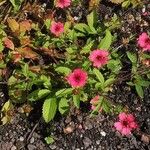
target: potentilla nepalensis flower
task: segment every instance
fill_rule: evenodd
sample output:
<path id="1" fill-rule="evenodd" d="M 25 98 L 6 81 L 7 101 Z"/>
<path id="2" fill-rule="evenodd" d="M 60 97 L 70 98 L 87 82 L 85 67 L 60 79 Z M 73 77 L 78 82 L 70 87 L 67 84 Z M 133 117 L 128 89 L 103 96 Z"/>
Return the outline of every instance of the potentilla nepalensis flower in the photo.
<path id="1" fill-rule="evenodd" d="M 87 73 L 83 70 L 79 68 L 76 69 L 71 73 L 67 76 L 67 80 L 68 82 L 71 86 L 77 88 L 75 87 L 79 88 L 77 87 L 83 87 L 86 83 L 88 77 Z"/>
<path id="2" fill-rule="evenodd" d="M 14 50 L 14 45 L 12 41 L 8 38 L 6 38 L 8 37 L 4 38 L 3 42 L 5 47 L 9 48 L 10 49 Z"/>
<path id="3" fill-rule="evenodd" d="M 108 51 L 96 49 L 97 50 L 92 51 L 90 54 L 89 58 L 92 63 L 93 61 L 93 66 L 97 67 L 98 68 L 99 68 L 108 63 L 108 55 L 109 55 Z"/>
<path id="4" fill-rule="evenodd" d="M 118 130 L 121 134 L 126 135 L 132 134 L 131 133 L 132 130 L 137 128 L 138 126 L 136 122 L 135 123 L 135 119 L 133 115 L 131 114 L 127 114 L 123 112 L 119 114 L 119 121 L 114 124 L 114 125 L 117 131 Z"/>
<path id="5" fill-rule="evenodd" d="M 51 26 L 50 30 L 54 35 L 59 36 L 64 32 L 64 27 L 63 23 L 59 22 L 53 22 Z"/>
<path id="6" fill-rule="evenodd" d="M 141 34 L 138 39 L 138 42 L 137 42 L 140 47 L 143 48 L 143 51 L 150 51 L 150 38 L 147 33 L 146 34 L 145 32 Z"/>
<path id="7" fill-rule="evenodd" d="M 71 0 L 56 0 L 56 7 L 64 8 L 70 6 L 71 2 Z"/>
<path id="8" fill-rule="evenodd" d="M 96 96 L 92 99 L 91 99 L 90 103 L 92 104 L 91 109 L 91 110 L 95 110 L 99 102 L 100 98 L 100 96 L 98 95 Z M 103 111 L 102 110 L 101 106 L 99 109 L 99 112 Z"/>

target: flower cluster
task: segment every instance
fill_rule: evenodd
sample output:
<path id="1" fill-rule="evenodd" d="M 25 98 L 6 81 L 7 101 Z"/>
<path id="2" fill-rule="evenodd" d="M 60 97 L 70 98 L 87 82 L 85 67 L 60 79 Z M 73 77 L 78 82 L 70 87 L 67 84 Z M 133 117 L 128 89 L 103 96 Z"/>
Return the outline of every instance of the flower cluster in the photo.
<path id="1" fill-rule="evenodd" d="M 119 114 L 119 121 L 114 124 L 114 126 L 116 129 L 117 130 L 123 135 L 127 135 L 131 134 L 131 132 L 132 130 L 137 128 L 138 126 L 136 122 L 135 123 L 135 119 L 133 115 L 131 114 L 127 114 L 123 112 Z"/>
<path id="2" fill-rule="evenodd" d="M 141 34 L 138 39 L 138 44 L 143 50 L 144 51 L 150 51 L 150 38 L 147 33 L 146 34 L 145 32 Z"/>
<path id="3" fill-rule="evenodd" d="M 80 69 L 75 69 L 72 73 L 68 75 L 67 79 L 69 84 L 73 87 L 83 87 L 86 83 L 87 77 L 87 73 L 84 71 Z M 108 60 L 108 55 L 109 55 L 107 51 L 103 50 L 100 50 L 96 49 L 98 50 L 93 50 L 90 54 L 89 59 L 92 63 L 93 61 L 93 66 L 94 66 L 99 68 L 106 64 L 107 64 Z"/>

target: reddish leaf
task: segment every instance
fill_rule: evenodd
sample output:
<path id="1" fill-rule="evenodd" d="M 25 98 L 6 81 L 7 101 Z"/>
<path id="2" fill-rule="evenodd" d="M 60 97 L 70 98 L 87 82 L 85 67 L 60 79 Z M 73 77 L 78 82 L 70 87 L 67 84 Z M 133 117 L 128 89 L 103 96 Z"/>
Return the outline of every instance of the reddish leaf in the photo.
<path id="1" fill-rule="evenodd" d="M 30 20 L 25 20 L 19 23 L 20 27 L 20 32 L 23 32 L 30 31 L 32 27 L 32 24 Z"/>
<path id="2" fill-rule="evenodd" d="M 14 50 L 14 45 L 12 41 L 8 38 L 6 38 L 8 37 L 4 38 L 3 43 L 4 41 L 4 46 L 10 49 Z"/>

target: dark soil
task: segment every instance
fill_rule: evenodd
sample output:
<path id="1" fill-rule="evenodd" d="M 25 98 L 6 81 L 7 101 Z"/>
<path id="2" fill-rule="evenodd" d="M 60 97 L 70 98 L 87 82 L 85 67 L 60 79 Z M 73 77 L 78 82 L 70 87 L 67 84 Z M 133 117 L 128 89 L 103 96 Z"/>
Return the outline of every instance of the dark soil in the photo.
<path id="1" fill-rule="evenodd" d="M 53 120 L 50 124 L 46 124 L 40 119 L 39 115 L 32 112 L 28 119 L 22 114 L 15 114 L 12 124 L 8 124 L 0 127 L 0 140 L 1 138 L 0 146 L 0 150 L 16 150 L 14 149 L 23 150 L 47 150 L 51 149 L 62 150 L 87 150 L 85 149 L 92 150 L 120 150 L 149 150 L 150 148 L 149 142 L 150 138 L 150 89 L 145 90 L 145 97 L 143 101 L 139 100 L 135 94 L 130 90 L 124 87 L 120 87 L 118 86 L 111 95 L 113 101 L 115 102 L 124 103 L 124 106 L 130 106 L 130 110 L 133 112 L 137 119 L 139 126 L 139 131 L 135 131 L 132 135 L 128 137 L 124 137 L 113 128 L 115 120 L 111 115 L 100 114 L 94 118 L 90 118 L 88 113 L 83 110 L 78 110 L 73 108 L 67 116 L 62 118 L 58 114 L 54 121 Z M 44 140 L 44 137 L 50 135 L 56 140 L 53 144 L 47 145 Z M 83 107 L 88 108 L 84 105 Z"/>

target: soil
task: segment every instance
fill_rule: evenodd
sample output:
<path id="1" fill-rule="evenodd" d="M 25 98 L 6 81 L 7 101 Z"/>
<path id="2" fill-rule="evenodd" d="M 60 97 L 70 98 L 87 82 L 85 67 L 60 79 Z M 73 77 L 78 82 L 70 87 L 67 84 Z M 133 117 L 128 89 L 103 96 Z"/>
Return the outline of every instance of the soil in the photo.
<path id="1" fill-rule="evenodd" d="M 58 113 L 55 118 L 55 119 L 48 124 L 45 124 L 41 117 L 41 112 L 39 108 L 42 104 L 40 103 L 35 104 L 34 108 L 28 117 L 25 114 L 21 113 L 20 114 L 17 105 L 15 108 L 15 112 L 13 118 L 13 122 L 0 127 L 0 150 L 150 150 L 150 87 L 144 90 L 144 94 L 145 93 L 143 101 L 138 97 L 134 90 L 126 86 L 123 80 L 120 80 L 120 82 L 114 86 L 112 91 L 109 95 L 110 99 L 115 103 L 119 103 L 124 106 L 127 110 L 134 114 L 137 120 L 139 127 L 140 128 L 128 137 L 123 136 L 118 132 L 114 129 L 113 125 L 116 120 L 115 114 L 108 115 L 101 113 L 94 117 L 90 118 L 89 106 L 86 104 L 82 104 L 80 110 L 72 107 L 68 115 L 62 117 Z M 149 12 L 150 9 L 150 5 L 148 1 L 146 1 L 142 8 L 123 10 L 118 5 L 114 5 L 107 1 L 102 1 L 102 4 L 99 8 L 99 13 L 101 14 L 99 20 L 101 21 L 107 16 L 104 14 L 108 14 L 108 20 L 110 15 L 115 12 L 117 15 L 122 16 L 124 22 L 121 29 L 118 29 L 118 33 L 120 33 L 120 37 L 116 43 L 114 43 L 114 46 L 124 52 L 127 48 L 132 50 L 132 45 L 136 43 L 131 42 L 126 45 L 122 44 L 122 37 L 126 38 L 130 36 L 132 32 L 138 35 L 140 32 L 149 30 L 149 25 L 150 17 L 141 15 L 145 12 Z M 77 22 L 84 20 L 86 13 L 86 7 L 79 6 L 77 10 L 73 7 L 72 12 L 73 17 L 77 16 L 78 18 Z M 54 138 L 55 142 L 49 145 L 45 142 L 44 138 L 48 136 L 52 136 Z M 7 93 L 6 95 L 2 91 L 0 94 L 1 99 L 0 104 L 0 109 L 5 102 Z M 64 20 L 66 18 L 62 12 L 61 16 L 59 12 L 55 14 L 57 18 Z M 123 70 L 130 72 L 130 64 L 125 61 L 124 66 L 129 65 L 128 68 L 124 67 Z M 29 13 L 28 17 L 33 20 L 33 14 Z M 40 18 L 34 17 L 35 20 L 40 22 Z M 47 5 L 46 8 L 50 9 L 51 5 Z M 50 2 L 45 0 L 44 2 L 40 3 L 42 5 L 43 3 Z M 2 20 L 6 19 L 2 15 Z"/>
<path id="2" fill-rule="evenodd" d="M 32 111 L 28 119 L 24 114 L 18 113 L 14 115 L 13 123 L 5 125 L 0 127 L 0 150 L 13 150 L 17 149 L 22 150 L 52 150 L 50 149 L 59 150 L 107 150 L 142 150 L 149 150 L 150 146 L 149 141 L 150 143 L 150 89 L 145 89 L 145 97 L 143 101 L 139 100 L 137 96 L 130 90 L 122 86 L 118 86 L 114 92 L 110 94 L 114 102 L 123 103 L 125 107 L 130 106 L 130 111 L 134 112 L 136 118 L 139 126 L 139 131 L 135 131 L 134 133 L 127 137 L 123 136 L 112 127 L 115 121 L 115 117 L 111 115 L 100 114 L 95 117 L 90 118 L 89 112 L 86 112 L 87 109 L 80 110 L 73 108 L 67 116 L 62 117 L 58 114 L 54 121 L 46 125 L 40 117 L 39 112 Z M 54 138 L 55 142 L 49 145 L 44 141 L 44 137 L 48 136 L 50 135 Z M 89 108 L 84 103 L 82 108 Z"/>

